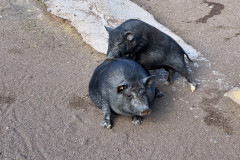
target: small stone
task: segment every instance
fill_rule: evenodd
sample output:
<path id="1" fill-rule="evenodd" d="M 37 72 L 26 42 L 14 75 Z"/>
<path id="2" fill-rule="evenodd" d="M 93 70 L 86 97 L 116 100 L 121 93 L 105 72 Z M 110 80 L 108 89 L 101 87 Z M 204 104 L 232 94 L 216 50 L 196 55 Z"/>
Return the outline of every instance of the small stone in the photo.
<path id="1" fill-rule="evenodd" d="M 172 86 L 172 91 L 176 92 L 175 91 L 178 89 L 174 86 Z"/>
<path id="2" fill-rule="evenodd" d="M 209 8 L 211 9 L 215 6 L 213 5 L 209 6 Z"/>
<path id="3" fill-rule="evenodd" d="M 198 67 L 200 66 L 196 63 L 194 63 L 194 67 Z"/>
<path id="4" fill-rule="evenodd" d="M 224 96 L 228 97 L 238 104 L 240 105 L 240 88 L 236 87 L 232 89 L 231 90 L 224 94 Z"/>

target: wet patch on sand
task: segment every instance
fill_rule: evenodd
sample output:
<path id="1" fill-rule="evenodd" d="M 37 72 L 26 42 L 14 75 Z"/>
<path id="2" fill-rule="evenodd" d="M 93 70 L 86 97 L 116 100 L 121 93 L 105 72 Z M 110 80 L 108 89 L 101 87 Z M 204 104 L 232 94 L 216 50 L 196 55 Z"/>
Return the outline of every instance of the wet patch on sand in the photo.
<path id="1" fill-rule="evenodd" d="M 8 53 L 19 54 L 23 54 L 23 53 L 20 49 L 14 48 L 13 48 L 9 50 Z"/>
<path id="2" fill-rule="evenodd" d="M 225 91 L 219 91 L 218 89 L 212 88 L 210 89 L 206 92 L 206 97 L 203 98 L 201 102 L 201 104 L 203 104 L 205 106 L 211 106 L 216 105 L 223 96 L 224 92 Z"/>
<path id="3" fill-rule="evenodd" d="M 206 1 L 208 0 L 203 0 L 203 3 L 207 3 L 209 5 L 207 6 L 211 8 L 211 9 L 209 13 L 203 17 L 198 19 L 199 20 L 194 21 L 197 23 L 207 23 L 207 20 L 210 18 L 215 17 L 213 16 L 221 14 L 221 12 L 224 8 L 224 5 L 219 3 L 211 2 Z"/>
<path id="4" fill-rule="evenodd" d="M 204 121 L 207 125 L 211 125 L 219 127 L 223 129 L 225 133 L 229 134 L 227 135 L 232 135 L 233 133 L 233 128 L 230 124 L 230 118 L 226 118 L 223 113 L 219 110 L 216 109 L 212 107 L 207 107 L 209 108 L 205 108 L 204 111 L 208 113 L 206 117 L 204 117 Z"/>
<path id="5" fill-rule="evenodd" d="M 223 39 L 226 41 L 232 40 L 231 39 L 236 37 L 239 36 L 240 36 L 240 32 L 238 33 L 237 33 L 233 36 L 226 38 Z"/>
<path id="6" fill-rule="evenodd" d="M 0 94 L 0 104 L 11 104 L 15 102 L 15 98 L 11 97 L 12 96 L 7 96 Z"/>
<path id="7" fill-rule="evenodd" d="M 94 105 L 91 101 L 89 97 L 89 95 L 83 96 L 75 95 L 69 99 L 69 102 L 68 107 L 74 109 L 87 109 L 90 104 L 90 106 L 94 106 Z"/>
<path id="8" fill-rule="evenodd" d="M 230 124 L 230 118 L 226 118 L 222 112 L 222 111 L 212 106 L 218 105 L 219 101 L 223 96 L 224 92 L 214 88 L 210 88 L 206 93 L 206 97 L 203 98 L 201 102 L 202 108 L 207 114 L 204 118 L 204 122 L 208 125 L 220 127 L 222 129 L 223 129 L 226 134 L 231 135 L 233 134 L 233 129 L 231 125 Z"/>

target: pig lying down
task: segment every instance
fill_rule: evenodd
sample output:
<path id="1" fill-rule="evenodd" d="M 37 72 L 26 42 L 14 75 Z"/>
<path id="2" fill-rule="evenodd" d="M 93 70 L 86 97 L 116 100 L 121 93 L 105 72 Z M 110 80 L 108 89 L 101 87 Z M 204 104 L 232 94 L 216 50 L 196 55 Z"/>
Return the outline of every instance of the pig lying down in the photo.
<path id="1" fill-rule="evenodd" d="M 139 20 L 134 19 L 130 19 L 123 23 L 119 26 L 114 29 L 108 28 L 110 27 L 105 27 L 109 34 L 109 39 L 107 55 L 107 59 L 112 59 L 126 56 L 142 65 L 142 67 L 148 70 L 153 70 L 163 68 L 170 73 L 167 80 L 168 84 L 172 84 L 174 79 L 174 75 L 176 71 L 186 78 L 189 83 L 191 87 L 191 91 L 194 92 L 196 89 L 196 83 L 192 81 L 192 79 L 187 69 L 186 64 L 184 60 L 184 54 L 187 58 L 191 62 L 190 58 L 188 56 L 176 41 L 175 41 L 169 36 L 152 26 L 146 23 Z"/>
<path id="2" fill-rule="evenodd" d="M 90 81 L 89 88 L 89 94 L 92 101 L 102 110 L 103 114 L 103 119 L 102 126 L 105 128 L 112 128 L 111 115 L 113 111 L 118 114 L 132 117 L 132 125 L 141 124 L 141 118 L 150 114 L 151 110 L 149 106 L 153 100 L 154 96 L 159 97 L 163 95 L 155 88 L 154 81 L 154 77 L 152 76 L 137 63 L 134 61 L 126 59 L 116 59 L 111 62 L 106 60 L 102 63 L 96 68 Z"/>

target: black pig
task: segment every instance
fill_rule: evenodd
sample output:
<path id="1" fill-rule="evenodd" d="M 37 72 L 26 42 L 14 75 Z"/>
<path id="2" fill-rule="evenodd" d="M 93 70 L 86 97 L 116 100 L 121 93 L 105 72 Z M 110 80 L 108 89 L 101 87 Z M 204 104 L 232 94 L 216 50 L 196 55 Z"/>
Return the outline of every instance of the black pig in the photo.
<path id="1" fill-rule="evenodd" d="M 103 119 L 102 126 L 105 128 L 112 128 L 111 117 L 111 111 L 121 115 L 131 116 L 133 125 L 141 123 L 141 117 L 145 116 L 151 113 L 151 108 L 150 110 L 149 105 L 153 100 L 154 96 L 161 97 L 161 92 L 155 89 L 154 82 L 154 77 L 152 76 L 137 63 L 134 61 L 126 59 L 116 59 L 112 61 L 106 60 L 102 63 L 96 68 L 90 81 L 89 88 L 89 94 L 92 101 L 102 110 L 103 114 Z"/>
<path id="2" fill-rule="evenodd" d="M 193 93 L 196 89 L 196 83 L 193 82 L 191 77 L 188 72 L 184 59 L 184 55 L 186 55 L 189 61 L 193 62 L 192 61 L 176 41 L 175 41 L 169 36 L 152 26 L 146 23 L 139 20 L 134 19 L 130 19 L 123 23 L 119 26 L 114 29 L 108 28 L 110 27 L 105 27 L 109 34 L 109 39 L 107 55 L 107 59 L 112 59 L 126 56 L 142 65 L 145 69 L 149 70 L 153 70 L 163 68 L 170 73 L 167 80 L 168 84 L 173 83 L 174 75 L 176 71 L 186 78 L 190 85 Z"/>

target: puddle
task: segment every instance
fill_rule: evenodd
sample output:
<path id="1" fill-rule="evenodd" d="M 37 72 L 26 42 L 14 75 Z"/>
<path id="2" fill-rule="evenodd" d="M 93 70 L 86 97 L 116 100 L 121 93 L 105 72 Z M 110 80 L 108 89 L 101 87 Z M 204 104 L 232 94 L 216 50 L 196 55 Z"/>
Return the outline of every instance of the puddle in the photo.
<path id="1" fill-rule="evenodd" d="M 207 21 L 208 19 L 213 17 L 213 16 L 221 14 L 221 12 L 224 8 L 224 5 L 219 3 L 211 2 L 206 1 L 208 0 L 203 0 L 203 3 L 207 3 L 209 8 L 211 8 L 210 13 L 209 11 L 208 15 L 205 16 L 195 21 L 195 22 L 200 23 L 207 23 Z"/>

